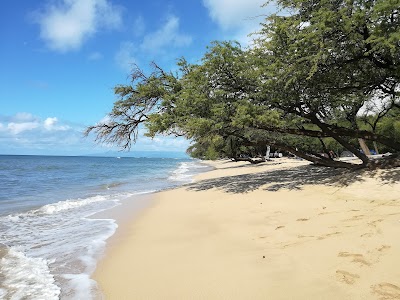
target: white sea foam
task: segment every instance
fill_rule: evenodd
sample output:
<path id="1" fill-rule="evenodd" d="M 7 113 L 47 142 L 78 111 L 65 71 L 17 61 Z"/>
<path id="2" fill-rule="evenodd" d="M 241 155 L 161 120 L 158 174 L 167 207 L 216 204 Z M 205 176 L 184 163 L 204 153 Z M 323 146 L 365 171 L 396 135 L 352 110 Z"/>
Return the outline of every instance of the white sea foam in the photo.
<path id="1" fill-rule="evenodd" d="M 82 274 L 63 274 L 63 278 L 67 280 L 68 284 L 72 291 L 70 294 L 64 296 L 63 299 L 93 299 L 93 291 L 96 287 L 96 282 L 92 279 L 91 279 L 89 274 L 80 273 Z"/>
<path id="2" fill-rule="evenodd" d="M 193 182 L 193 178 L 196 174 L 200 173 L 202 169 L 208 168 L 208 166 L 203 165 L 195 161 L 193 162 L 184 162 L 180 163 L 178 168 L 176 170 L 172 171 L 170 176 L 169 179 L 173 181 L 178 182 L 188 183 Z"/>
<path id="3" fill-rule="evenodd" d="M 1 268 L 4 279 L 3 286 L 7 288 L 8 292 L 3 291 L 4 295 L 8 299 L 26 299 L 26 295 L 30 295 L 31 299 L 41 299 L 46 300 L 59 299 L 61 289 L 55 283 L 54 277 L 50 272 L 46 259 L 28 257 L 16 247 L 11 247 L 6 255 L 1 260 Z"/>
<path id="4" fill-rule="evenodd" d="M 39 209 L 38 212 L 41 212 L 47 214 L 51 214 L 62 211 L 80 207 L 97 202 L 108 200 L 105 196 L 96 196 L 85 199 L 69 200 L 64 201 L 60 201 L 56 203 L 46 205 Z"/>
<path id="5" fill-rule="evenodd" d="M 151 193 L 157 192 L 157 190 L 145 190 L 147 191 L 142 191 L 128 194 L 127 193 L 126 198 L 136 195 L 150 194 Z"/>
<path id="6" fill-rule="evenodd" d="M 98 212 L 101 205 L 94 208 L 93 206 L 102 202 L 107 206 L 111 203 L 113 203 L 112 206 L 118 205 L 119 201 L 106 196 L 94 196 L 89 198 L 81 199 L 70 199 L 50 204 L 45 205 L 37 209 L 22 213 L 8 215 L 0 218 L 0 222 L 5 219 L 12 222 L 18 222 L 22 220 L 30 220 L 39 216 L 50 215 L 73 209 L 84 208 L 88 213 L 81 217 L 85 217 L 89 216 L 91 211 L 93 211 L 92 213 Z"/>
<path id="7" fill-rule="evenodd" d="M 189 175 L 189 164 L 185 162 L 182 162 L 177 169 L 171 172 L 171 174 L 170 179 L 176 181 L 190 181 L 191 175 L 190 173 Z"/>
<path id="8" fill-rule="evenodd" d="M 104 249 L 106 240 L 115 232 L 117 225 L 113 219 L 92 219 L 86 218 L 99 211 L 113 207 L 119 203 L 118 197 L 95 196 L 85 199 L 72 199 L 47 205 L 35 210 L 10 216 L 0 217 L 0 241 L 8 245 L 10 249 L 0 262 L 1 272 L 5 279 L 3 284 L 6 294 L 0 298 L 11 299 L 25 299 L 27 295 L 38 295 L 28 299 L 58 299 L 59 295 L 63 299 L 91 299 L 90 294 L 97 284 L 89 278 L 95 268 L 97 259 Z M 90 295 L 82 297 L 77 297 L 73 295 Z M 92 288 L 87 290 L 88 285 Z"/>
<path id="9" fill-rule="evenodd" d="M 135 195 L 151 193 L 156 190 L 147 190 L 138 192 L 103 196 L 96 196 L 83 199 L 71 199 L 43 206 L 37 209 L 22 213 L 0 217 L 0 241 L 8 246 L 10 250 L 0 261 L 1 274 L 5 279 L 0 290 L 0 299 L 25 299 L 27 295 L 33 295 L 31 299 L 92 299 L 93 295 L 98 293 L 96 282 L 89 277 L 95 269 L 98 259 L 103 252 L 108 238 L 113 235 L 118 226 L 114 219 L 101 219 L 87 218 L 96 213 L 118 205 L 122 199 Z"/>
<path id="10" fill-rule="evenodd" d="M 20 220 L 20 216 L 18 215 L 10 215 L 6 216 L 6 218 L 13 222 L 16 222 Z"/>

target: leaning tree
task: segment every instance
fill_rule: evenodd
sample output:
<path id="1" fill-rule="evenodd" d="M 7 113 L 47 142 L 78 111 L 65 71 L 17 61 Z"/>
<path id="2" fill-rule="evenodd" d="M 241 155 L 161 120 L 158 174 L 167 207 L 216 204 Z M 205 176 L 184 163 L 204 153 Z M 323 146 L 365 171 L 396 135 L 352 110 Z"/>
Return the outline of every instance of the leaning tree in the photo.
<path id="1" fill-rule="evenodd" d="M 166 72 L 153 63 L 153 72 L 147 75 L 136 67 L 132 73 L 132 84 L 115 86 L 115 92 L 119 97 L 106 121 L 89 127 L 85 133 L 95 132 L 98 141 L 117 144 L 128 149 L 136 139 L 139 127 L 143 124 L 147 129 L 147 135 L 166 134 L 182 135 L 194 141 L 203 152 L 211 150 L 237 157 L 239 147 L 262 147 L 272 145 L 319 164 L 327 166 L 353 168 L 354 165 L 334 160 L 320 153 L 329 153 L 329 143 L 335 143 L 352 152 L 362 160 L 362 167 L 370 164 L 369 158 L 358 150 L 357 139 L 374 142 L 396 151 L 400 151 L 400 142 L 382 130 L 389 119 L 399 117 L 399 57 L 398 8 L 390 1 L 277 1 L 285 11 L 285 16 L 271 15 L 264 25 L 253 48 L 243 50 L 238 43 L 216 42 L 212 44 L 199 64 L 190 64 L 181 58 L 178 73 Z"/>
<path id="2" fill-rule="evenodd" d="M 265 101 L 270 101 L 273 97 L 274 106 L 287 113 L 299 116 L 307 123 L 315 125 L 325 134 L 333 137 L 346 148 L 350 150 L 367 164 L 369 159 L 350 144 L 348 138 L 355 138 L 378 142 L 394 150 L 400 150 L 398 141 L 377 132 L 377 126 L 382 118 L 399 106 L 400 54 L 399 8 L 395 1 L 283 1 L 276 1 L 286 12 L 285 16 L 272 15 L 264 25 L 258 37 L 256 50 L 265 69 L 264 91 L 266 92 Z M 363 123 L 371 125 L 367 130 Z"/>

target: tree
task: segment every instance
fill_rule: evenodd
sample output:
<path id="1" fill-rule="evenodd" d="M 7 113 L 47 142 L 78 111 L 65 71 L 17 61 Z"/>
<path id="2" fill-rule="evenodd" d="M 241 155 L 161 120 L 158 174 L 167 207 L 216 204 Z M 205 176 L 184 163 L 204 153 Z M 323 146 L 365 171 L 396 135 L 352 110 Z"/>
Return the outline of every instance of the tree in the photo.
<path id="1" fill-rule="evenodd" d="M 332 136 L 341 144 L 350 150 L 367 164 L 369 159 L 359 152 L 347 141 L 348 137 L 377 141 L 395 150 L 400 150 L 398 143 L 387 137 L 373 134 L 375 131 L 359 130 L 360 115 L 371 115 L 371 107 L 375 108 L 373 114 L 376 118 L 374 124 L 391 110 L 399 105 L 399 61 L 400 57 L 399 36 L 399 15 L 396 1 L 284 1 L 277 1 L 291 15 L 283 16 L 273 15 L 268 18 L 269 22 L 265 24 L 258 40 L 257 52 L 266 67 L 264 74 L 269 74 L 265 80 L 265 91 L 269 92 L 264 101 L 272 101 L 274 106 L 281 108 L 285 112 L 297 115 L 317 126 L 325 133 Z"/>
<path id="2" fill-rule="evenodd" d="M 392 139 L 378 134 L 374 131 L 360 130 L 361 115 L 371 116 L 371 106 L 377 108 L 373 113 L 375 126 L 382 117 L 398 105 L 399 71 L 398 7 L 395 2 L 378 1 L 278 1 L 284 9 L 293 12 L 290 16 L 271 16 L 261 33 L 255 53 L 259 58 L 255 60 L 258 73 L 262 79 L 259 83 L 259 96 L 253 99 L 259 99 L 260 104 L 270 109 L 279 110 L 286 118 L 295 116 L 300 117 L 301 128 L 266 128 L 264 124 L 262 129 L 270 129 L 281 132 L 288 132 L 318 137 L 331 136 L 344 147 L 350 150 L 367 164 L 369 159 L 358 151 L 351 139 L 363 139 L 381 143 L 394 150 L 400 150 L 400 144 Z M 310 125 L 317 126 L 317 131 L 306 130 Z M 387 39 L 381 39 L 382 32 Z M 377 101 L 381 102 L 380 106 L 375 105 Z"/>
<path id="3" fill-rule="evenodd" d="M 152 73 L 148 76 L 136 68 L 132 74 L 132 84 L 117 86 L 114 91 L 121 98 L 116 103 L 107 121 L 87 128 L 86 134 L 94 131 L 99 142 L 116 143 L 127 149 L 136 140 L 138 127 L 143 123 L 147 128 L 147 135 L 166 134 L 182 135 L 196 142 L 189 150 L 196 155 L 215 156 L 228 155 L 236 159 L 241 149 L 262 151 L 263 147 L 270 145 L 325 166 L 353 168 L 354 165 L 334 160 L 320 153 L 330 153 L 330 145 L 349 150 L 361 159 L 364 167 L 370 163 L 369 158 L 358 150 L 357 139 L 361 138 L 371 142 L 376 142 L 392 150 L 400 150 L 400 143 L 386 134 L 381 125 L 399 104 L 399 49 L 396 45 L 398 14 L 396 5 L 385 5 L 380 1 L 277 1 L 283 8 L 293 12 L 288 16 L 271 16 L 261 32 L 255 49 L 242 49 L 239 44 L 228 42 L 214 42 L 205 54 L 200 65 L 189 64 L 182 58 L 177 65 L 181 68 L 178 73 L 166 72 L 154 64 Z M 379 38 L 383 31 L 390 41 Z M 376 106 L 377 98 L 384 104 Z"/>

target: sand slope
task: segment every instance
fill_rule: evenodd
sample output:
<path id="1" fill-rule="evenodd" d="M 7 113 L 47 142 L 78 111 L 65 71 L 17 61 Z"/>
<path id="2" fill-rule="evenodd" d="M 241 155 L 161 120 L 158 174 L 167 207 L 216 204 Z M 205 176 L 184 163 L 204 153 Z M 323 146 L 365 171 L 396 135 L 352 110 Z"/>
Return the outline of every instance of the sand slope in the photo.
<path id="1" fill-rule="evenodd" d="M 261 165 L 252 165 L 222 161 L 214 163 L 216 170 L 200 175 L 197 182 L 185 187 L 156 194 L 155 204 L 138 218 L 119 229 L 125 232 L 124 237 L 110 247 L 105 258 L 99 265 L 94 276 L 104 293 L 106 299 L 400 299 L 400 169 L 374 173 L 352 173 L 313 167 L 304 162 L 284 159 Z"/>

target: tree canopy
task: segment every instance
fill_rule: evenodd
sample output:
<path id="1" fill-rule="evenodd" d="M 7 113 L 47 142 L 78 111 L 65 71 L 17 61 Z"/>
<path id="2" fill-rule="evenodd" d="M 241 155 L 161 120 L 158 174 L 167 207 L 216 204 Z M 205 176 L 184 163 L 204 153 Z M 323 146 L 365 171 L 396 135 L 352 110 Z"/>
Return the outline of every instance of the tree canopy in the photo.
<path id="1" fill-rule="evenodd" d="M 131 72 L 132 84 L 115 86 L 115 92 L 119 98 L 106 121 L 87 128 L 86 134 L 94 132 L 99 142 L 115 143 L 124 148 L 129 148 L 136 140 L 139 127 L 142 123 L 147 129 L 147 135 L 153 137 L 158 134 L 173 134 L 191 139 L 194 143 L 188 150 L 193 156 L 215 158 L 222 156 L 237 158 L 241 153 L 258 154 L 265 152 L 266 145 L 297 155 L 320 165 L 351 168 L 355 165 L 332 159 L 332 150 L 348 150 L 362 160 L 362 166 L 368 166 L 371 160 L 359 148 L 359 141 L 390 151 L 400 151 L 400 34 L 398 1 L 373 1 L 327 0 L 319 1 L 279 0 L 278 4 L 286 14 L 269 16 L 258 33 L 253 47 L 243 48 L 236 42 L 212 42 L 199 64 L 190 64 L 183 58 L 178 61 L 179 72 L 168 72 L 153 63 L 153 71 L 147 75 L 137 67 Z"/>

